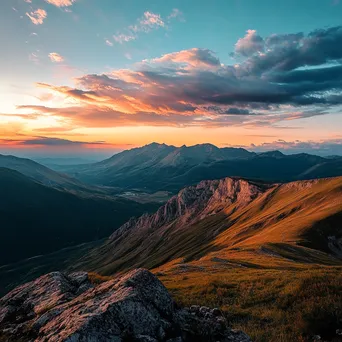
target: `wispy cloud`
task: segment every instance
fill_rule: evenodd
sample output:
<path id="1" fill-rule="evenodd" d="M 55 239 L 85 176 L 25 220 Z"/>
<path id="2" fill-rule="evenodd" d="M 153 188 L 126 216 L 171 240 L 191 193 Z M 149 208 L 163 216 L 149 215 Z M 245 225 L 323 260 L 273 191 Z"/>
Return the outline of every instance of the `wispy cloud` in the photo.
<path id="1" fill-rule="evenodd" d="M 168 17 L 167 17 L 169 21 L 173 19 L 177 19 L 181 21 L 185 21 L 184 16 L 184 14 L 179 10 L 180 9 L 174 8 Z"/>
<path id="2" fill-rule="evenodd" d="M 51 61 L 55 63 L 60 63 L 64 61 L 64 57 L 59 54 L 55 52 L 53 52 L 48 55 Z"/>
<path id="3" fill-rule="evenodd" d="M 61 146 L 74 146 L 99 145 L 103 145 L 107 143 L 104 141 L 75 141 L 73 140 L 41 136 L 35 137 L 30 137 L 23 139 L 0 139 L 0 142 L 5 145 L 15 145 L 20 146 L 18 145 L 29 146 L 44 146 L 48 147 Z"/>
<path id="4" fill-rule="evenodd" d="M 45 0 L 45 2 L 46 2 L 57 7 L 66 7 L 71 6 L 77 1 L 75 0 Z"/>
<path id="5" fill-rule="evenodd" d="M 40 60 L 38 53 L 40 52 L 37 51 L 35 52 L 30 53 L 28 57 L 29 61 L 33 62 L 33 63 L 37 64 L 41 61 Z"/>
<path id="6" fill-rule="evenodd" d="M 121 44 L 125 42 L 130 42 L 128 41 L 135 40 L 136 38 L 136 36 L 132 34 L 116 34 L 118 35 L 113 35 L 113 39 L 117 42 Z"/>
<path id="7" fill-rule="evenodd" d="M 137 24 L 134 25 L 129 27 L 133 32 L 149 32 L 154 29 L 156 29 L 160 27 L 165 27 L 165 24 L 163 20 L 160 15 L 161 14 L 156 14 L 152 12 L 148 11 L 145 11 L 143 17 L 138 20 Z"/>
<path id="8" fill-rule="evenodd" d="M 29 17 L 33 24 L 38 25 L 44 24 L 43 23 L 47 16 L 47 12 L 43 9 L 38 9 L 29 13 L 27 11 L 26 16 L 28 16 Z"/>
<path id="9" fill-rule="evenodd" d="M 154 13 L 150 11 L 144 12 L 143 16 L 137 19 L 136 23 L 130 26 L 122 32 L 119 32 L 113 36 L 114 40 L 120 44 L 131 41 L 137 39 L 140 33 L 148 33 L 154 30 L 161 29 L 167 29 L 166 21 L 169 23 L 173 19 L 177 18 L 182 21 L 184 21 L 184 17 L 182 12 L 177 9 L 173 9 L 170 15 L 165 19 L 162 18 L 160 14 Z"/>
<path id="10" fill-rule="evenodd" d="M 111 46 L 113 46 L 113 44 L 110 40 L 106 39 L 105 41 L 106 45 Z"/>

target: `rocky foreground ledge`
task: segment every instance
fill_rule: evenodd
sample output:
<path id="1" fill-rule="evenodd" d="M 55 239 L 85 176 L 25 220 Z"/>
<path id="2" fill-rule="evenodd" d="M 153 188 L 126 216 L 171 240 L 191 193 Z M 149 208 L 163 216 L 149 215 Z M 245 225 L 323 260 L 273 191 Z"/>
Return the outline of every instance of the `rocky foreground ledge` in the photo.
<path id="1" fill-rule="evenodd" d="M 144 269 L 137 269 L 125 275 L 95 286 L 90 281 L 86 272 L 80 272 L 67 275 L 58 272 L 50 273 L 15 289 L 0 300 L 0 341 L 71 342 L 110 342 L 139 341 L 144 342 L 165 341 L 169 342 L 194 341 L 222 341 L 245 342 L 252 341 L 242 332 L 235 331 L 228 328 L 225 320 L 218 309 L 194 306 L 190 308 L 178 308 L 175 304 L 167 290 L 155 275 Z"/>

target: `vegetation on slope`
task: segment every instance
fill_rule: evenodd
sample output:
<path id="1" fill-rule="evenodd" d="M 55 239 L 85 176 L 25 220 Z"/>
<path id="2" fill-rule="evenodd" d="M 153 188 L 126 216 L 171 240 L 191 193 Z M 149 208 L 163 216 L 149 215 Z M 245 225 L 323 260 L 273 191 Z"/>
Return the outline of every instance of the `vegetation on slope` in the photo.
<path id="1" fill-rule="evenodd" d="M 86 256 L 65 265 L 69 271 L 84 269 L 102 274 L 91 273 L 92 282 L 100 282 L 116 272 L 126 272 L 129 268 L 144 267 L 152 269 L 157 274 L 179 303 L 184 305 L 195 304 L 220 307 L 234 327 L 243 329 L 257 342 L 308 342 L 317 334 L 327 341 L 342 341 L 336 334 L 336 329 L 342 329 L 342 262 L 340 254 L 342 200 L 342 178 L 327 179 L 270 185 L 251 182 L 223 182 L 219 184 L 235 184 L 239 193 L 231 193 L 230 189 L 213 187 L 218 183 L 204 182 L 211 190 L 207 192 L 201 187 L 193 187 L 188 191 L 184 191 L 155 214 L 132 222 L 120 230 L 102 245 L 89 251 L 88 247 L 84 249 Z M 336 243 L 333 249 L 330 241 L 333 235 Z M 228 192 L 232 200 L 224 202 Z M 199 197 L 200 202 L 194 201 L 192 195 Z M 194 205 L 201 208 L 195 211 Z"/>
<path id="2" fill-rule="evenodd" d="M 139 226 L 139 221 L 129 229 L 119 231 L 102 246 L 94 250 L 81 261 L 82 266 L 107 274 L 111 274 L 115 272 L 137 267 L 154 268 L 178 258 L 184 258 L 187 262 L 199 260 L 203 261 L 217 258 L 229 260 L 236 257 L 241 258 L 241 252 L 250 249 L 252 254 L 256 252 L 261 253 L 277 244 L 282 251 L 293 249 L 294 259 L 304 262 L 320 262 L 324 264 L 335 264 L 337 255 L 328 257 L 334 252 L 329 249 L 329 238 L 332 234 L 338 241 L 342 236 L 342 232 L 339 219 L 342 208 L 342 178 L 333 178 L 320 180 L 297 182 L 281 185 L 259 187 L 261 193 L 247 205 L 240 207 L 235 203 L 228 204 L 223 210 L 205 215 L 203 211 L 199 211 L 195 219 L 190 222 L 186 221 L 187 211 L 185 204 L 184 214 L 158 226 L 153 226 L 154 221 L 160 219 L 160 215 L 172 211 L 173 198 L 154 215 L 149 218 L 153 225 Z M 323 222 L 330 222 L 330 229 L 318 229 L 327 225 Z M 175 207 L 183 206 L 181 197 Z"/>
<path id="3" fill-rule="evenodd" d="M 224 270 L 185 271 L 158 273 L 160 278 L 171 292 L 178 303 L 182 305 L 198 304 L 213 307 L 220 307 L 234 328 L 241 329 L 251 336 L 252 340 L 256 342 L 301 342 L 312 341 L 314 335 L 320 335 L 324 341 L 341 341 L 335 331 L 342 328 L 342 268 L 322 267 L 313 267 L 306 269 L 267 269 L 235 268 Z"/>
<path id="4" fill-rule="evenodd" d="M 257 342 L 302 342 L 311 341 L 314 335 L 319 335 L 326 341 L 342 341 L 336 334 L 336 329 L 342 329 L 342 262 L 337 244 L 335 249 L 331 248 L 330 237 L 334 236 L 336 241 L 341 240 L 342 188 L 342 178 L 296 182 L 282 185 L 259 186 L 260 193 L 243 207 L 238 202 L 230 203 L 223 210 L 207 212 L 208 206 L 197 213 L 197 218 L 186 222 L 187 210 L 170 222 L 161 215 L 170 212 L 171 205 L 165 207 L 149 219 L 138 221 L 127 230 L 118 231 L 102 246 L 91 251 L 78 265 L 108 275 L 141 266 L 153 269 L 181 305 L 195 304 L 220 307 L 234 326 L 245 331 Z M 163 222 L 157 225 L 144 225 L 145 222 Z M 179 206 L 185 205 L 180 196 Z"/>
<path id="5" fill-rule="evenodd" d="M 123 199 L 112 200 L 96 197 L 87 198 L 48 187 L 38 183 L 14 170 L 0 168 L 0 225 L 1 229 L 0 248 L 0 265 L 20 260 L 29 257 L 54 251 L 66 247 L 103 238 L 107 236 L 131 217 L 135 215 L 140 215 L 145 212 L 154 209 L 155 205 L 141 204 Z"/>

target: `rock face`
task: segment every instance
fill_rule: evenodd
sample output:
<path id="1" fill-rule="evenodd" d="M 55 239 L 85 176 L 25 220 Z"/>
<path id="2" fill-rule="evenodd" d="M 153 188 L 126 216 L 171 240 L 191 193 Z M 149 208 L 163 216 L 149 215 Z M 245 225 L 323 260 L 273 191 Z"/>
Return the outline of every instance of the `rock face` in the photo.
<path id="1" fill-rule="evenodd" d="M 95 286 L 90 281 L 87 273 L 81 272 L 67 275 L 57 272 L 46 275 L 15 289 L 0 300 L 0 341 L 71 342 L 106 342 L 143 341 L 147 342 L 160 341 L 176 342 L 187 341 L 224 341 L 247 342 L 251 340 L 243 333 L 229 329 L 224 318 L 219 310 L 196 306 L 186 309 L 178 308 L 173 301 L 168 292 L 156 276 L 144 269 L 137 269 L 125 275 Z"/>
<path id="2" fill-rule="evenodd" d="M 177 220 L 176 226 L 180 228 L 187 224 L 192 223 L 217 212 L 233 204 L 240 208 L 248 204 L 265 191 L 266 186 L 240 179 L 229 178 L 225 178 L 220 180 L 209 180 L 203 181 L 196 185 L 185 188 L 173 197 L 154 214 L 150 215 L 144 215 L 136 219 L 132 219 L 113 233 L 111 237 L 112 240 L 121 237 L 132 229 L 136 232 L 147 230 L 151 231 L 175 222 Z"/>

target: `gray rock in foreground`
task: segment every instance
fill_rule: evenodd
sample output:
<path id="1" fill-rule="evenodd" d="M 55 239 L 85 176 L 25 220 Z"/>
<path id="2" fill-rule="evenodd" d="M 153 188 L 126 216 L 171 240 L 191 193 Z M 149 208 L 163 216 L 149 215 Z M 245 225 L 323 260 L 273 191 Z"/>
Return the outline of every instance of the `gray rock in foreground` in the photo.
<path id="1" fill-rule="evenodd" d="M 155 275 L 144 269 L 137 269 L 121 277 L 116 278 L 96 286 L 92 285 L 86 273 L 82 272 L 67 275 L 57 272 L 48 274 L 15 289 L 0 300 L 0 341 L 71 342 L 110 342 L 139 341 L 143 342 L 164 341 L 170 342 L 203 341 L 222 341 L 247 342 L 251 340 L 243 333 L 229 329 L 219 310 L 194 306 L 188 309 L 177 308 L 167 290 Z"/>

